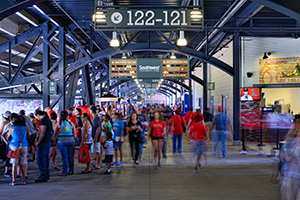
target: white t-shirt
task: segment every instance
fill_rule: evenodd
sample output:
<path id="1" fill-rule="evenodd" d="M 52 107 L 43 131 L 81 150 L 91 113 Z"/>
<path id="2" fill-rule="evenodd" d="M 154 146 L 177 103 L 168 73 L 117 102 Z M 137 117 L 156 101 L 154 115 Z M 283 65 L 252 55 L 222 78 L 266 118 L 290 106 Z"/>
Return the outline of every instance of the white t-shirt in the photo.
<path id="1" fill-rule="evenodd" d="M 9 132 L 12 127 L 13 129 L 13 125 L 11 121 L 10 123 L 6 124 L 4 127 L 2 134 L 6 134 L 6 138 L 7 140 L 9 136 Z"/>
<path id="2" fill-rule="evenodd" d="M 253 100 L 252 96 L 249 95 L 245 96 L 247 95 L 243 95 L 241 98 L 242 101 L 249 101 Z"/>
<path id="3" fill-rule="evenodd" d="M 105 155 L 113 155 L 113 141 L 111 140 L 107 140 L 104 145 L 105 149 Z"/>

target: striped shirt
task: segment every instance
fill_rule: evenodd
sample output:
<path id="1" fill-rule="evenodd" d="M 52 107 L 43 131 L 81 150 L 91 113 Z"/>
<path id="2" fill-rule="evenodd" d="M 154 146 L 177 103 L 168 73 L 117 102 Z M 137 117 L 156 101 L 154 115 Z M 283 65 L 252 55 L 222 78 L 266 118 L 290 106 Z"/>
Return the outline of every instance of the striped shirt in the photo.
<path id="1" fill-rule="evenodd" d="M 113 155 L 113 141 L 111 140 L 107 140 L 104 145 L 105 149 L 105 155 Z"/>
<path id="2" fill-rule="evenodd" d="M 61 126 L 61 130 L 59 131 L 58 138 L 58 142 L 74 142 L 74 137 L 71 124 L 69 123 L 71 122 L 65 121 L 63 122 L 62 122 Z"/>

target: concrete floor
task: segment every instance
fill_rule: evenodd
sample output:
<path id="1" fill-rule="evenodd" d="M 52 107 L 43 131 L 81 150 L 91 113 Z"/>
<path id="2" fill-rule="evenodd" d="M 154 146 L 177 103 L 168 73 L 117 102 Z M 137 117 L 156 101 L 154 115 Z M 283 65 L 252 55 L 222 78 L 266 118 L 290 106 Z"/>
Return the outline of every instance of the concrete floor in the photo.
<path id="1" fill-rule="evenodd" d="M 257 156 L 257 151 L 249 151 L 247 156 L 239 155 L 238 151 L 239 147 L 228 146 L 228 156 L 226 159 L 216 158 L 211 156 L 211 146 L 209 150 L 207 161 L 202 160 L 203 170 L 198 173 L 194 173 L 193 168 L 193 149 L 191 144 L 188 144 L 186 139 L 184 139 L 183 152 L 181 156 L 168 153 L 168 158 L 162 161 L 162 168 L 158 169 L 152 164 L 151 145 L 148 144 L 144 150 L 143 159 L 138 167 L 133 168 L 132 163 L 129 159 L 129 153 L 128 142 L 124 142 L 125 165 L 121 167 L 114 167 L 112 175 L 104 175 L 105 167 L 99 170 L 95 170 L 90 174 L 79 174 L 85 168 L 85 164 L 78 164 L 76 157 L 75 162 L 75 175 L 64 177 L 57 176 L 58 172 L 52 172 L 50 182 L 36 184 L 32 181 L 39 176 L 36 163 L 30 164 L 28 169 L 29 181 L 28 185 L 7 186 L 11 179 L 3 177 L 3 172 L 0 173 L 0 200 L 11 199 L 33 199 L 52 200 L 56 199 L 63 200 L 82 199 L 86 200 L 93 199 L 137 199 L 141 200 L 145 199 L 153 200 L 160 199 L 169 200 L 181 199 L 226 200 L 256 200 L 260 199 L 267 200 L 275 200 L 280 199 L 279 185 L 269 181 L 270 166 L 274 159 L 263 156 Z M 171 145 L 169 141 L 168 148 L 171 153 Z M 59 167 L 62 167 L 60 160 Z M 21 184 L 20 180 L 17 184 Z"/>

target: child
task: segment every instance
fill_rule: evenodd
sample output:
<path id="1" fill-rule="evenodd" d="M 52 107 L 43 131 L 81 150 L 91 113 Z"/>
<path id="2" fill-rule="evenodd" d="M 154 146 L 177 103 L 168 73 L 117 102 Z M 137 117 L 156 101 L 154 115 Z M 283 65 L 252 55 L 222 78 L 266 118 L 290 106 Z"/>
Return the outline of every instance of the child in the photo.
<path id="1" fill-rule="evenodd" d="M 190 139 L 193 141 L 195 148 L 194 148 L 196 160 L 195 164 L 195 168 L 194 172 L 199 172 L 201 168 L 200 160 L 202 155 L 204 154 L 204 150 L 206 149 L 206 141 L 208 138 L 208 133 L 203 124 L 200 116 L 195 116 L 195 123 L 191 126 L 190 131 Z"/>
<path id="2" fill-rule="evenodd" d="M 106 141 L 103 145 L 103 146 L 105 150 L 105 161 L 107 165 L 107 171 L 103 174 L 111 174 L 111 164 L 113 160 L 113 148 L 112 133 L 110 132 L 109 131 L 106 135 Z"/>

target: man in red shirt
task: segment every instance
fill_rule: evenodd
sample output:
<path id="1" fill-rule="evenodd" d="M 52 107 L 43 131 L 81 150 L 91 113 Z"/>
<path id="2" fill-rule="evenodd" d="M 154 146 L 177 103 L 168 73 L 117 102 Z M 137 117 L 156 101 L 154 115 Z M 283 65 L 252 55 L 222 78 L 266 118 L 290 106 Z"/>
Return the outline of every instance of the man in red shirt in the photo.
<path id="1" fill-rule="evenodd" d="M 190 135 L 189 135 L 191 139 L 194 143 L 195 148 L 194 148 L 196 160 L 195 164 L 195 168 L 194 172 L 199 172 L 201 168 L 201 162 L 200 164 L 201 155 L 203 155 L 205 150 L 206 150 L 206 141 L 208 138 L 209 137 L 207 133 L 208 133 L 205 127 L 202 122 L 203 118 L 202 119 L 200 115 L 196 115 L 194 119 L 193 125 L 191 126 L 190 131 Z"/>
<path id="2" fill-rule="evenodd" d="M 74 125 L 75 127 L 77 123 L 77 118 L 76 117 L 73 113 L 74 109 L 72 108 L 74 107 L 68 106 L 67 110 L 69 115 L 69 121 L 73 123 Z"/>
<path id="3" fill-rule="evenodd" d="M 196 116 L 200 116 L 201 117 L 201 121 L 204 123 L 203 119 L 204 120 L 203 114 L 202 116 L 201 111 L 201 109 L 200 108 L 196 108 L 196 112 L 192 113 L 189 122 L 188 120 L 188 124 L 187 128 L 190 128 L 195 122 L 195 118 Z"/>
<path id="4" fill-rule="evenodd" d="M 172 116 L 168 122 L 169 130 L 171 131 L 173 143 L 173 154 L 177 153 L 176 152 L 176 150 L 178 154 L 181 155 L 182 149 L 182 145 L 183 127 L 187 124 L 182 116 L 180 116 L 180 111 L 178 108 L 175 112 L 175 115 Z M 178 139 L 178 144 L 176 149 L 176 143 Z"/>
<path id="5" fill-rule="evenodd" d="M 44 110 L 44 112 L 46 112 L 49 119 L 50 119 L 50 117 L 51 113 L 55 113 L 55 111 L 49 107 L 46 107 Z"/>
<path id="6" fill-rule="evenodd" d="M 185 120 L 188 122 L 189 122 L 193 113 L 193 109 L 191 106 L 189 110 L 184 116 Z"/>

